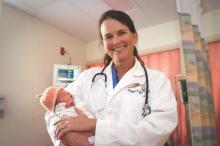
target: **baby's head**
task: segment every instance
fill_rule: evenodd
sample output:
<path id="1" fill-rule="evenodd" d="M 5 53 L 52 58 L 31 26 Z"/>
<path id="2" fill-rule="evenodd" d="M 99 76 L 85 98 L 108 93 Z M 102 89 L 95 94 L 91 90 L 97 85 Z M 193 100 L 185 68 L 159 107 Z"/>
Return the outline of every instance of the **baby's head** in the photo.
<path id="1" fill-rule="evenodd" d="M 72 95 L 68 92 L 63 89 L 65 88 L 59 87 L 48 87 L 42 94 L 38 95 L 37 95 L 40 99 L 40 101 L 42 105 L 46 110 L 54 112 L 55 108 L 55 106 L 59 103 L 66 103 L 66 107 L 72 106 L 74 103 Z"/>
<path id="2" fill-rule="evenodd" d="M 69 107 L 74 105 L 74 99 L 70 93 L 64 90 L 64 88 L 60 88 L 58 94 L 57 92 L 57 97 L 55 105 L 56 105 L 60 103 L 66 103 L 66 107 Z"/>

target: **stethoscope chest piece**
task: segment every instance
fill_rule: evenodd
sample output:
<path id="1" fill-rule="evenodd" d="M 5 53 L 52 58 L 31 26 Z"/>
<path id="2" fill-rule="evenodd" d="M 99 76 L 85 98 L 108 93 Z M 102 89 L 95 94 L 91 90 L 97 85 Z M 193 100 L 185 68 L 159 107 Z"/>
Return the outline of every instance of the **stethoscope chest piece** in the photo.
<path id="1" fill-rule="evenodd" d="M 151 113 L 151 109 L 149 105 L 147 104 L 145 104 L 143 108 L 143 111 L 142 116 L 145 117 Z"/>

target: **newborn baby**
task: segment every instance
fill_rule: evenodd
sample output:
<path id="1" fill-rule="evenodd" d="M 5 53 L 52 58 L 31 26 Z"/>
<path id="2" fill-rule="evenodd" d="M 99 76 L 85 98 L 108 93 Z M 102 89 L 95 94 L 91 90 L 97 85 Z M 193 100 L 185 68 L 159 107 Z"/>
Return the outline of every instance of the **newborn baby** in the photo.
<path id="1" fill-rule="evenodd" d="M 50 112 L 55 112 L 56 110 L 56 106 L 61 103 L 67 108 L 68 107 L 74 106 L 75 105 L 74 103 L 74 99 L 70 93 L 64 90 L 64 88 L 60 87 L 49 87 L 41 94 L 36 96 L 40 98 L 40 102 L 45 109 Z"/>
<path id="2" fill-rule="evenodd" d="M 68 92 L 63 89 L 65 88 L 59 87 L 48 87 L 42 94 L 36 95 L 40 100 L 41 105 L 48 111 L 46 114 L 54 114 L 52 115 L 57 117 L 52 121 L 52 119 L 50 122 L 54 123 L 58 121 L 61 117 L 66 116 L 77 116 L 75 109 L 74 97 Z M 84 103 L 80 103 L 77 107 L 81 109 L 89 118 L 94 118 L 86 109 Z M 62 143 L 53 136 L 54 137 L 51 136 L 51 138 L 54 144 L 54 146 L 62 146 Z M 55 129 L 56 128 L 52 127 L 48 129 L 48 131 L 50 134 L 50 135 L 54 135 L 55 133 Z M 94 136 L 92 136 L 88 138 L 88 141 L 91 143 L 89 144 L 94 144 Z M 51 119 L 46 119 L 49 120 Z"/>

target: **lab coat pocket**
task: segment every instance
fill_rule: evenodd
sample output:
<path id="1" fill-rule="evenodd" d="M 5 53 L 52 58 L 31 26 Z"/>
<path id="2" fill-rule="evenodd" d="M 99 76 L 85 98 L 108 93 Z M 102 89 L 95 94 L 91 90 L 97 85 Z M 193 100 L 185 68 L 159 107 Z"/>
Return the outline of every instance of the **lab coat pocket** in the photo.
<path id="1" fill-rule="evenodd" d="M 90 111 L 91 112 L 95 115 L 100 111 L 104 109 L 106 102 L 106 90 L 104 85 L 103 82 L 98 81 L 96 82 L 92 85 L 92 86 L 90 90 L 88 99 L 87 101 L 87 105 Z"/>
<path id="2" fill-rule="evenodd" d="M 130 94 L 126 96 L 126 94 L 123 98 L 123 102 L 122 109 L 121 108 L 122 113 L 121 113 L 123 117 L 124 118 L 133 123 L 136 123 L 142 119 L 142 109 L 144 105 L 145 98 L 141 94 L 137 93 L 132 93 L 134 94 Z"/>

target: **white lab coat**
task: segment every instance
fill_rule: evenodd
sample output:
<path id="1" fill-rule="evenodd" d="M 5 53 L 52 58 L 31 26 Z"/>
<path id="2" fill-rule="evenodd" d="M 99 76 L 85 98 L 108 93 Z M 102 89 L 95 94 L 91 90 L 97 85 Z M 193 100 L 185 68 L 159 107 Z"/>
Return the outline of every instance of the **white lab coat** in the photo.
<path id="1" fill-rule="evenodd" d="M 92 108 L 91 108 L 93 104 L 98 105 L 91 99 L 95 98 L 89 96 L 93 76 L 102 70 L 99 68 L 93 68 L 85 71 L 80 75 L 78 79 L 65 89 L 74 95 L 76 103 L 85 102 L 88 110 L 96 116 L 97 120 L 95 135 L 95 146 L 163 146 L 173 130 L 174 130 L 177 124 L 177 107 L 175 98 L 173 94 L 169 80 L 161 72 L 153 70 L 147 68 L 149 84 L 149 95 L 148 102 L 151 108 L 151 114 L 143 118 L 142 115 L 142 110 L 145 100 L 145 91 L 143 92 L 143 85 L 145 85 L 145 76 L 144 71 L 139 61 L 136 58 L 135 64 L 121 79 L 113 90 L 112 79 L 111 64 L 106 68 L 104 72 L 107 76 L 107 85 L 105 102 L 101 101 L 105 105 L 99 109 L 99 112 L 94 112 Z M 104 86 L 104 81 L 98 78 L 99 85 Z"/>
<path id="2" fill-rule="evenodd" d="M 65 107 L 66 103 L 59 103 L 55 108 L 55 113 L 47 111 L 45 115 L 46 122 L 47 126 L 47 130 L 49 134 L 54 145 L 55 146 L 64 146 L 61 141 L 56 139 L 55 136 L 55 127 L 52 125 L 56 122 L 62 117 L 67 116 L 77 116 L 77 114 L 75 110 L 75 107 L 73 106 L 67 108 Z M 84 103 L 83 102 L 79 102 L 81 103 L 78 103 L 77 107 L 81 109 L 89 118 L 94 118 L 94 116 L 89 113 L 86 108 Z M 94 136 L 92 136 L 88 138 L 90 144 L 94 144 Z"/>

